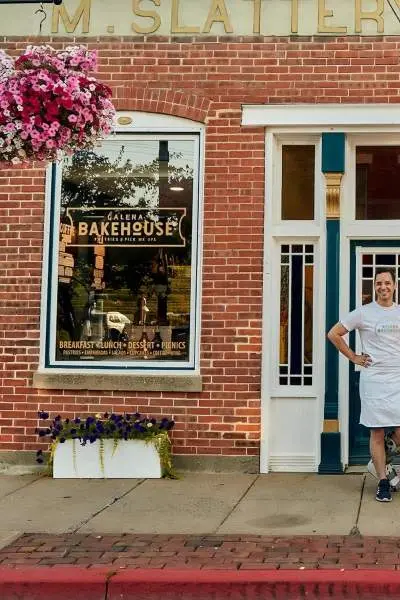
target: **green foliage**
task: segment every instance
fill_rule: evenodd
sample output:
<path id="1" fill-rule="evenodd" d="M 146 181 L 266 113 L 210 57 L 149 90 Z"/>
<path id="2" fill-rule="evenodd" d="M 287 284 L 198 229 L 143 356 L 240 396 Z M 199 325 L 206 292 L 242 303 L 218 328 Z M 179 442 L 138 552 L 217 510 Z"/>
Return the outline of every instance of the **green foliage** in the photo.
<path id="1" fill-rule="evenodd" d="M 171 444 L 168 433 L 174 426 L 174 421 L 164 417 L 158 421 L 154 418 L 144 417 L 139 413 L 118 415 L 105 413 L 104 415 L 89 416 L 83 419 L 77 417 L 72 419 L 68 418 L 62 419 L 59 414 L 52 420 L 49 427 L 36 429 L 36 431 L 40 438 L 49 438 L 51 442 L 50 454 L 48 464 L 51 472 L 56 447 L 58 443 L 63 443 L 67 440 L 73 440 L 73 455 L 74 465 L 76 461 L 76 439 L 82 446 L 99 440 L 101 469 L 104 471 L 104 439 L 114 439 L 113 454 L 114 454 L 121 440 L 141 440 L 154 445 L 159 455 L 163 477 L 177 478 L 172 463 Z M 37 414 L 42 421 L 50 421 L 48 412 L 41 411 Z M 42 450 L 37 451 L 37 462 L 43 463 Z"/>

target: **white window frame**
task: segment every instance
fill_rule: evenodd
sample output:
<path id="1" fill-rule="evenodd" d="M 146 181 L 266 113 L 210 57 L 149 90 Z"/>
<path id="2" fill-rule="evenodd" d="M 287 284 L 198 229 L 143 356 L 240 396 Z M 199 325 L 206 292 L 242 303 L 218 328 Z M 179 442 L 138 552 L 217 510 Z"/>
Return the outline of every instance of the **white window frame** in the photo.
<path id="1" fill-rule="evenodd" d="M 184 363 L 180 361 L 146 361 L 145 366 L 142 361 L 94 361 L 87 364 L 74 361 L 54 361 L 48 355 L 50 350 L 54 356 L 56 328 L 57 302 L 57 268 L 51 265 L 57 265 L 58 247 L 59 239 L 53 233 L 59 222 L 62 165 L 50 165 L 46 171 L 45 220 L 44 231 L 51 234 L 44 236 L 44 256 L 42 274 L 41 329 L 40 344 L 40 356 L 39 371 L 47 373 L 80 373 L 158 375 L 164 372 L 170 375 L 200 374 L 201 281 L 202 277 L 204 160 L 204 125 L 182 118 L 150 113 L 124 111 L 117 114 L 117 120 L 124 124 L 116 126 L 116 132 L 122 139 L 180 139 L 193 140 L 198 161 L 194 176 L 193 188 L 194 192 L 192 220 L 192 267 L 190 333 L 191 346 L 189 360 Z"/>

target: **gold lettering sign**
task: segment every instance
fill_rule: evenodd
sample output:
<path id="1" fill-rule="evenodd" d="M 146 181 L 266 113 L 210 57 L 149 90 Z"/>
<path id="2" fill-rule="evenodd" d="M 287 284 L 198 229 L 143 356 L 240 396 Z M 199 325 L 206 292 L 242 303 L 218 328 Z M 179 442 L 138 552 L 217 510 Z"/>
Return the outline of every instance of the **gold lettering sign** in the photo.
<path id="1" fill-rule="evenodd" d="M 262 1 L 264 0 L 250 0 L 254 3 L 253 14 L 253 33 L 256 34 L 260 34 L 261 32 L 261 13 Z"/>
<path id="2" fill-rule="evenodd" d="M 318 22 L 318 33 L 336 33 L 340 34 L 343 33 L 347 33 L 347 26 L 332 26 L 326 24 L 326 19 L 333 17 L 333 10 L 326 8 L 326 4 L 325 0 L 319 0 L 318 11 L 319 11 Z"/>
<path id="3" fill-rule="evenodd" d="M 211 28 L 214 22 L 220 22 L 224 24 L 225 33 L 233 33 L 233 29 L 224 0 L 213 0 L 207 19 L 205 26 L 204 25 L 203 33 L 210 33 Z"/>
<path id="4" fill-rule="evenodd" d="M 200 28 L 196 26 L 184 26 L 179 24 L 180 4 L 180 0 L 172 0 L 172 4 L 171 27 L 171 33 L 179 33 L 177 34 L 186 33 L 200 33 Z"/>
<path id="5" fill-rule="evenodd" d="M 141 35 L 224 35 L 247 36 L 255 35 L 274 36 L 303 35 L 351 35 L 355 34 L 370 35 L 400 35 L 400 0 L 130 0 L 113 0 L 112 10 L 107 10 L 107 4 L 102 0 L 63 0 L 62 5 L 53 5 L 50 19 L 42 23 L 42 35 L 87 35 L 129 36 L 133 33 Z M 34 36 L 38 34 L 39 24 L 29 11 L 20 11 L 16 3 L 0 5 L 0 36 Z"/>
<path id="6" fill-rule="evenodd" d="M 377 25 L 377 33 L 384 33 L 384 0 L 376 0 L 376 10 L 367 12 L 363 10 L 363 0 L 355 0 L 356 2 L 355 8 L 356 16 L 356 20 L 355 29 L 356 33 L 362 33 L 362 20 L 372 20 L 376 21 Z"/>
<path id="7" fill-rule="evenodd" d="M 298 33 L 299 21 L 299 9 L 298 0 L 292 0 L 291 24 L 291 33 L 296 34 L 294 33 Z"/>
<path id="8" fill-rule="evenodd" d="M 81 0 L 81 1 L 76 11 L 71 19 L 64 4 L 53 7 L 52 22 L 52 26 L 51 33 L 59 33 L 60 18 L 66 31 L 68 33 L 74 33 L 80 20 L 82 19 L 82 33 L 89 33 L 90 16 L 91 6 L 91 0 Z"/>
<path id="9" fill-rule="evenodd" d="M 135 22 L 132 23 L 132 29 L 137 33 L 147 34 L 156 32 L 159 28 L 161 24 L 161 19 L 159 14 L 155 11 L 150 11 L 142 10 L 140 7 L 142 0 L 133 0 L 133 11 L 135 15 L 142 17 L 149 18 L 153 20 L 153 24 L 146 27 L 142 27 Z M 156 6 L 160 6 L 160 0 L 151 0 Z"/>
<path id="10" fill-rule="evenodd" d="M 186 215 L 186 208 L 158 208 L 153 210 L 140 208 L 131 209 L 127 208 L 114 209 L 110 208 L 81 208 L 71 207 L 67 209 L 66 215 L 76 232 L 76 237 L 69 246 L 102 248 L 102 253 L 96 252 L 96 269 L 104 268 L 100 260 L 104 255 L 104 246 L 111 247 L 185 247 L 186 240 L 182 233 L 182 222 Z"/>

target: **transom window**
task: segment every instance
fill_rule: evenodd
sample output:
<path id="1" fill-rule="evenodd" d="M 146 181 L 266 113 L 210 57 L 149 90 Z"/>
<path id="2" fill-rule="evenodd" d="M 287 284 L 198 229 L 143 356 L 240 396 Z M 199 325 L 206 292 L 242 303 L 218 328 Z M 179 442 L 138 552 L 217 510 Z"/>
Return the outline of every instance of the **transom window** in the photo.
<path id="1" fill-rule="evenodd" d="M 315 174 L 315 145 L 282 145 L 282 181 L 281 216 L 282 220 L 313 220 L 315 212 L 314 206 Z"/>
<path id="2" fill-rule="evenodd" d="M 400 146 L 357 146 L 356 151 L 356 220 L 385 220 L 400 219 Z"/>

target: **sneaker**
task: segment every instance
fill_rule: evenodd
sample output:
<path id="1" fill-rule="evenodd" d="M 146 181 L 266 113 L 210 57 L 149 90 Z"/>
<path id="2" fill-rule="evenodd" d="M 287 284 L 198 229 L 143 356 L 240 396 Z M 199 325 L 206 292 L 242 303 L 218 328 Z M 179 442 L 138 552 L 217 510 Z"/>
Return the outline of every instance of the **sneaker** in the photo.
<path id="1" fill-rule="evenodd" d="M 389 480 L 392 491 L 396 491 L 400 483 L 400 478 L 392 464 L 387 464 L 385 468 L 386 474 L 386 478 Z M 374 465 L 372 459 L 368 462 L 367 468 L 368 472 L 376 478 L 378 478 L 378 476 Z"/>
<path id="2" fill-rule="evenodd" d="M 390 488 L 390 484 L 388 480 L 386 479 L 381 479 L 379 482 L 377 489 L 376 496 L 376 500 L 380 502 L 388 502 L 392 501 L 392 498 Z"/>

